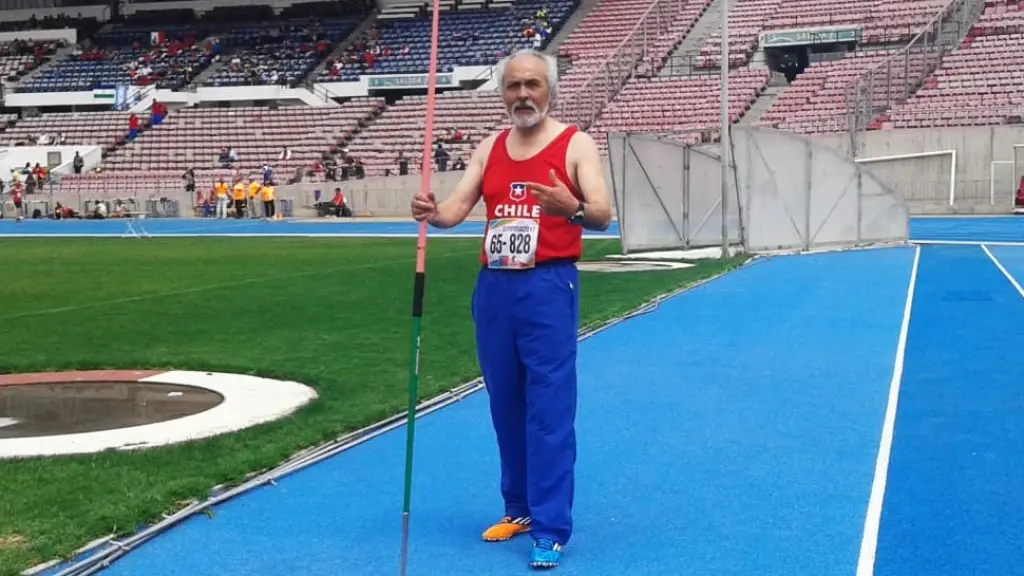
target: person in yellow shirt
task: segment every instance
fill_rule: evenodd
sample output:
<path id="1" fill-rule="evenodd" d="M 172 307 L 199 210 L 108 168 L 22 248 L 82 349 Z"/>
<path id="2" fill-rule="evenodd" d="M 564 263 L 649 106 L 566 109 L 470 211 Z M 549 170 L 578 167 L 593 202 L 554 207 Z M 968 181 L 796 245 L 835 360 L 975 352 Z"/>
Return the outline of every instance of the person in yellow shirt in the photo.
<path id="1" fill-rule="evenodd" d="M 249 196 L 248 201 L 248 208 L 250 217 L 255 219 L 260 217 L 260 211 L 257 207 L 257 197 L 260 193 L 262 187 L 255 177 L 252 177 L 248 185 Z"/>
<path id="2" fill-rule="evenodd" d="M 216 196 L 216 217 L 219 219 L 223 219 L 227 217 L 228 196 L 228 186 L 225 182 L 222 176 L 214 186 L 214 192 Z"/>
<path id="3" fill-rule="evenodd" d="M 233 186 L 232 194 L 234 203 L 235 219 L 242 218 L 246 207 L 246 186 L 239 178 Z"/>
<path id="4" fill-rule="evenodd" d="M 264 216 L 268 219 L 274 219 L 275 215 L 275 191 L 274 184 L 272 181 L 262 186 L 262 197 L 264 208 Z"/>

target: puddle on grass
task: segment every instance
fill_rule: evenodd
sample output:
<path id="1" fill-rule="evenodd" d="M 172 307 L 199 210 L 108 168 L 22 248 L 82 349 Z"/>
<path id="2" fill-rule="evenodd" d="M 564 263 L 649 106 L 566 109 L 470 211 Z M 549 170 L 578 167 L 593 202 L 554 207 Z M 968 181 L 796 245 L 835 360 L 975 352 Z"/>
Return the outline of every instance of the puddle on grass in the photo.
<path id="1" fill-rule="evenodd" d="M 0 387 L 0 439 L 33 437 L 92 432 L 126 428 L 168 421 L 199 413 L 219 405 L 225 399 L 220 394 L 205 389 L 174 384 L 127 382 L 75 382 L 69 383 L 18 385 Z"/>

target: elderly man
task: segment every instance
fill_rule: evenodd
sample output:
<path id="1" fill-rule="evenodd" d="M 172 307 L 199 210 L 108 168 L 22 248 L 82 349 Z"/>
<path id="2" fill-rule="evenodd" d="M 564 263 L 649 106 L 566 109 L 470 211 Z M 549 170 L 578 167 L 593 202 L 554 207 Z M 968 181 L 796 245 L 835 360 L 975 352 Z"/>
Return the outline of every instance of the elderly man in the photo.
<path id="1" fill-rule="evenodd" d="M 534 542 L 530 565 L 535 568 L 556 567 L 571 536 L 576 446 L 574 425 L 577 397 L 578 272 L 575 263 L 582 254 L 582 229 L 606 230 L 611 221 L 611 208 L 598 149 L 592 137 L 547 115 L 557 93 L 557 68 L 554 58 L 532 50 L 523 50 L 499 62 L 496 72 L 512 127 L 485 138 L 475 150 L 463 176 L 449 199 L 436 204 L 433 194 L 416 196 L 411 205 L 413 216 L 441 229 L 461 224 L 481 197 L 485 202 L 488 220 L 480 258 L 481 264 L 472 303 L 479 361 L 487 389 L 501 463 L 501 490 L 505 507 L 503 519 L 482 533 L 486 541 L 503 541 L 530 531 Z"/>

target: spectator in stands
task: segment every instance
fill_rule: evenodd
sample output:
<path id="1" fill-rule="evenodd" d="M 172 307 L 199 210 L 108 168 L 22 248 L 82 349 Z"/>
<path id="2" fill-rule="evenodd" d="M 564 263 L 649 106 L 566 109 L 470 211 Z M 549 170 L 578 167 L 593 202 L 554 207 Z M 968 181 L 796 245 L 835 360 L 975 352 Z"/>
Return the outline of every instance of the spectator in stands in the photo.
<path id="1" fill-rule="evenodd" d="M 231 147 L 223 147 L 221 151 L 218 156 L 218 161 L 222 168 L 231 168 L 233 162 L 237 161 L 237 156 Z"/>
<path id="2" fill-rule="evenodd" d="M 436 145 L 434 156 L 436 164 L 439 172 L 447 172 L 447 163 L 450 157 L 450 155 L 441 142 Z"/>
<path id="3" fill-rule="evenodd" d="M 132 113 L 129 118 L 129 126 L 127 138 L 127 141 L 132 141 L 137 136 L 139 129 L 139 121 L 136 115 Z"/>
<path id="4" fill-rule="evenodd" d="M 262 168 L 262 173 L 263 183 L 266 184 L 270 182 L 273 178 L 273 169 L 270 165 L 265 163 Z"/>
<path id="5" fill-rule="evenodd" d="M 35 187 L 41 189 L 48 180 L 49 176 L 49 170 L 41 166 L 41 164 L 37 162 L 31 172 L 30 176 L 35 182 Z"/>
<path id="6" fill-rule="evenodd" d="M 160 124 L 167 115 L 167 109 L 166 105 L 154 99 L 151 108 L 151 125 L 156 126 Z"/>
<path id="7" fill-rule="evenodd" d="M 338 165 L 336 159 L 331 155 L 325 153 L 324 163 L 326 180 L 335 181 L 338 179 Z"/>
<path id="8" fill-rule="evenodd" d="M 399 175 L 407 175 L 409 166 L 408 159 L 404 155 L 404 151 L 399 151 L 397 161 L 398 165 Z"/>
<path id="9" fill-rule="evenodd" d="M 75 174 L 81 174 L 84 167 L 84 160 L 80 154 L 77 150 L 73 159 L 73 170 Z"/>
<path id="10" fill-rule="evenodd" d="M 463 171 L 466 169 L 466 165 L 462 157 L 458 156 L 453 163 L 452 168 L 453 171 Z"/>
<path id="11" fill-rule="evenodd" d="M 186 193 L 194 193 L 196 189 L 195 186 L 195 174 L 193 168 L 188 168 L 181 177 L 185 181 L 184 188 Z"/>

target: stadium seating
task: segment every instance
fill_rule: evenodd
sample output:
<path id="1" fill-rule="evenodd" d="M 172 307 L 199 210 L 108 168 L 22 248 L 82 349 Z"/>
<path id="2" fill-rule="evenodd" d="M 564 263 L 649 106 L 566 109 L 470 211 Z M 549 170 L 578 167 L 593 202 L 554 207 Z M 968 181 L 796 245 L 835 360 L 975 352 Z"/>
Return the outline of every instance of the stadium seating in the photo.
<path id="1" fill-rule="evenodd" d="M 1024 44 L 1024 15 L 1015 4 L 1000 3 L 989 6 L 960 48 L 944 57 L 940 66 L 911 99 L 880 118 L 876 127 L 885 129 L 919 127 L 923 125 L 944 127 L 998 124 L 1021 121 L 1024 98 L 1024 63 L 1019 56 Z"/>
<path id="2" fill-rule="evenodd" d="M 601 0 L 582 20 L 559 48 L 559 55 L 573 60 L 594 58 L 609 55 L 614 52 L 628 35 L 651 5 L 651 0 Z"/>
<path id="3" fill-rule="evenodd" d="M 441 13 L 439 19 L 439 39 L 438 72 L 452 72 L 456 66 L 473 66 L 492 65 L 502 56 L 516 50 L 533 46 L 533 41 L 524 34 L 525 29 L 534 24 L 538 10 L 546 9 L 552 37 L 557 32 L 575 6 L 571 0 L 518 0 L 508 8 L 463 9 Z M 337 74 L 331 74 L 329 67 L 318 78 L 319 82 L 357 81 L 362 74 L 401 74 L 424 73 L 428 71 L 432 19 L 425 17 L 379 21 L 369 36 L 382 51 L 369 58 L 358 47 L 354 47 L 341 60 L 345 64 Z"/>
<path id="4" fill-rule="evenodd" d="M 858 0 L 737 0 L 730 11 L 729 34 L 730 66 L 738 66 L 747 62 L 755 50 L 762 32 L 808 26 L 828 26 L 848 24 L 860 24 L 864 26 L 863 44 L 882 44 L 907 41 L 950 4 L 948 0 L 880 0 L 873 2 Z M 700 67 L 719 67 L 722 31 L 718 30 L 708 38 L 700 50 Z"/>
<path id="5" fill-rule="evenodd" d="M 645 63 L 640 67 L 640 74 L 656 73 L 669 55 L 685 37 L 710 5 L 711 0 L 664 0 L 648 14 L 651 4 L 648 0 L 603 0 L 588 14 L 559 49 L 559 54 L 572 60 L 574 64 L 610 56 L 626 43 L 634 42 L 637 47 L 646 44 L 647 48 L 644 52 Z M 636 28 L 636 35 L 633 41 L 627 40 Z M 637 23 L 646 22 L 637 30 Z M 647 36 L 657 34 L 653 41 Z"/>
<path id="6" fill-rule="evenodd" d="M 65 43 L 54 41 L 35 41 L 13 40 L 15 41 L 0 42 L 0 79 L 14 81 L 27 74 L 49 59 Z"/>
<path id="7" fill-rule="evenodd" d="M 422 161 L 424 119 L 426 108 L 426 96 L 409 96 L 397 101 L 347 145 L 350 155 L 363 160 L 366 176 L 383 175 L 386 169 L 397 172 L 397 156 L 400 151 L 409 159 L 409 173 L 419 173 Z M 473 145 L 495 129 L 505 124 L 507 116 L 499 95 L 495 92 L 453 91 L 439 94 L 436 100 L 434 123 L 435 138 L 440 137 L 447 131 L 457 129 L 464 134 L 464 142 L 445 146 L 453 160 L 461 154 L 467 162 Z"/>
<path id="8" fill-rule="evenodd" d="M 81 49 L 41 71 L 28 82 L 18 87 L 17 91 L 22 93 L 84 91 L 100 88 L 112 88 L 119 85 L 153 85 L 161 89 L 180 89 L 211 62 L 212 55 L 208 47 L 196 42 L 198 31 L 193 27 L 174 25 L 163 28 L 165 40 L 157 45 L 151 45 L 152 27 L 120 27 L 94 36 L 95 47 L 85 50 Z"/>
<path id="9" fill-rule="evenodd" d="M 793 132 L 809 134 L 843 131 L 847 129 L 847 94 L 849 86 L 864 72 L 885 62 L 893 53 L 889 51 L 861 51 L 852 53 L 841 59 L 814 63 L 796 78 L 789 87 L 784 90 L 770 108 L 761 116 L 759 124 Z M 901 66 L 898 71 L 904 72 Z"/>
<path id="10" fill-rule="evenodd" d="M 0 146 L 14 146 L 46 134 L 64 137 L 64 145 L 94 145 L 109 149 L 114 147 L 118 141 L 127 135 L 130 113 L 119 111 L 104 111 L 83 113 L 52 113 L 20 120 L 15 125 L 0 133 Z"/>
<path id="11" fill-rule="evenodd" d="M 218 41 L 225 51 L 221 54 L 226 64 L 215 76 L 205 82 L 204 86 L 281 85 L 294 87 L 300 84 L 323 60 L 337 43 L 347 38 L 362 20 L 362 15 L 347 18 L 337 18 L 313 23 L 306 19 L 295 19 L 282 22 L 266 23 L 255 23 L 231 27 L 227 32 L 218 35 Z"/>
<path id="12" fill-rule="evenodd" d="M 298 106 L 280 108 L 244 107 L 227 109 L 207 108 L 184 109 L 173 112 L 160 124 L 106 158 L 101 172 L 64 176 L 59 190 L 98 195 L 109 191 L 112 196 L 127 191 L 145 195 L 179 191 L 182 187 L 181 176 L 188 167 L 196 169 L 197 187 L 205 190 L 219 177 L 233 178 L 236 174 L 246 178 L 258 173 L 265 163 L 275 170 L 275 178 L 284 181 L 297 170 L 310 167 L 314 160 L 333 150 L 339 141 L 347 137 L 383 106 L 383 99 L 357 98 L 337 107 L 321 108 Z M 232 148 L 239 159 L 226 170 L 217 161 L 217 154 L 224 148 Z M 290 159 L 281 159 L 280 155 L 287 146 L 291 153 Z"/>
<path id="13" fill-rule="evenodd" d="M 170 114 L 165 121 L 109 157 L 105 163 L 108 171 L 168 169 L 179 171 L 191 167 L 197 169 L 213 169 L 218 166 L 217 156 L 222 148 L 232 148 L 239 157 L 233 168 L 244 171 L 258 170 L 267 162 L 282 170 L 291 170 L 309 165 L 357 128 L 359 123 L 375 113 L 383 104 L 383 99 L 357 98 L 337 107 L 318 108 L 303 106 L 293 106 L 274 109 L 261 107 L 232 108 L 228 109 L 204 108 L 181 109 Z M 278 156 L 286 146 L 293 152 L 290 160 L 279 160 Z"/>
<path id="14" fill-rule="evenodd" d="M 652 132 L 692 131 L 696 134 L 717 129 L 720 122 L 720 83 L 717 76 L 699 75 L 687 77 L 634 78 L 627 83 L 613 103 L 604 110 L 590 131 L 604 153 L 607 149 L 606 133 L 614 131 Z M 729 112 L 731 122 L 737 122 L 767 86 L 770 75 L 768 69 L 748 69 L 735 71 L 729 77 Z"/>

